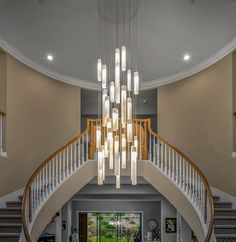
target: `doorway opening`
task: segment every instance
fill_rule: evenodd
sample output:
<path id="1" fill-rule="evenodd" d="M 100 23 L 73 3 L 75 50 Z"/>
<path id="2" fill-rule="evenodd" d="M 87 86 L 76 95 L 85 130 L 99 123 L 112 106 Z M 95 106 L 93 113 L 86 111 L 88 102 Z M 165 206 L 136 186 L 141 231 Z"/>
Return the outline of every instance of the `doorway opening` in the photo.
<path id="1" fill-rule="evenodd" d="M 79 241 L 84 242 L 138 242 L 142 241 L 142 212 L 80 212 L 79 215 Z"/>

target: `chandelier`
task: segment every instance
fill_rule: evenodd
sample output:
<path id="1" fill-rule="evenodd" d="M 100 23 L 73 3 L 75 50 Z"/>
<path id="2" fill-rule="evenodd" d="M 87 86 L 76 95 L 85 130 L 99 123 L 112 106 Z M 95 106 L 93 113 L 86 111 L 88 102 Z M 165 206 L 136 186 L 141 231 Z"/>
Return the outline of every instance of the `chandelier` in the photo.
<path id="1" fill-rule="evenodd" d="M 98 114 L 100 118 L 96 125 L 96 142 L 98 165 L 98 184 L 102 185 L 105 179 L 106 162 L 110 169 L 114 170 L 114 174 L 116 178 L 116 188 L 120 188 L 121 169 L 127 169 L 130 165 L 131 177 L 131 183 L 136 186 L 137 182 L 138 139 L 134 132 L 134 124 L 133 119 L 135 115 L 135 105 L 139 91 L 139 73 L 137 69 L 137 58 L 136 54 L 137 50 L 137 16 L 138 0 L 98 0 L 99 30 L 100 56 L 97 61 L 97 81 L 101 84 L 101 89 L 98 102 L 99 108 Z"/>

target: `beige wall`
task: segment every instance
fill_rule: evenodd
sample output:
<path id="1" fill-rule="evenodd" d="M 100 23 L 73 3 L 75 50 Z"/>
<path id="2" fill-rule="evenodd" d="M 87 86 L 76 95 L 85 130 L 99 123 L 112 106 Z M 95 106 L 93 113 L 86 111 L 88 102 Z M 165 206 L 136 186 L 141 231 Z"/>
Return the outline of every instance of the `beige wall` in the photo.
<path id="1" fill-rule="evenodd" d="M 158 88 L 158 128 L 161 135 L 181 149 L 200 166 L 206 175 L 211 185 L 231 194 L 236 196 L 236 159 L 231 158 L 233 147 L 233 101 L 232 92 L 233 81 L 232 68 L 233 64 L 232 59 L 232 53 L 214 65 L 199 73 L 183 80 L 169 85 Z"/>
<path id="2" fill-rule="evenodd" d="M 5 112 L 6 110 L 6 55 L 0 48 L 0 111 Z"/>
<path id="3" fill-rule="evenodd" d="M 6 112 L 7 116 L 7 152 L 8 158 L 0 158 L 0 197 L 6 194 L 16 190 L 24 186 L 32 173 L 38 165 L 57 149 L 79 133 L 80 119 L 80 88 L 76 87 L 54 80 L 39 73 L 19 62 L 7 54 L 7 107 Z"/>

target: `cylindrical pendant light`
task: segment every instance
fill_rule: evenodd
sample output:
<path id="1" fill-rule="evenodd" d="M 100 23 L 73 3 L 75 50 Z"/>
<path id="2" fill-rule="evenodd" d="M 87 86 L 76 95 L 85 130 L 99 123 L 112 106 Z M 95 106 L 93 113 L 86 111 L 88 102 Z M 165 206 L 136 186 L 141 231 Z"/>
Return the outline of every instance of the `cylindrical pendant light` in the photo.
<path id="1" fill-rule="evenodd" d="M 131 98 L 127 98 L 127 120 L 132 120 L 132 99 Z"/>
<path id="2" fill-rule="evenodd" d="M 101 126 L 97 125 L 96 128 L 96 147 L 99 148 L 100 148 L 101 144 Z"/>
<path id="3" fill-rule="evenodd" d="M 105 136 L 104 143 L 104 148 L 105 158 L 108 158 L 109 156 L 109 151 L 108 140 Z"/>
<path id="4" fill-rule="evenodd" d="M 100 146 L 98 149 L 98 185 L 102 185 L 103 183 L 104 173 L 103 175 L 104 171 L 103 165 L 104 161 L 103 163 L 104 159 L 104 153 L 103 146 Z"/>
<path id="5" fill-rule="evenodd" d="M 100 83 L 102 79 L 102 60 L 99 58 L 97 61 L 97 79 Z"/>
<path id="6" fill-rule="evenodd" d="M 127 142 L 132 142 L 133 129 L 132 120 L 127 120 Z"/>
<path id="7" fill-rule="evenodd" d="M 124 46 L 122 46 L 121 51 L 121 59 L 122 71 L 125 71 L 126 69 L 126 47 Z"/>
<path id="8" fill-rule="evenodd" d="M 113 169 L 114 164 L 113 166 L 114 163 L 113 152 L 113 150 L 109 150 L 109 168 L 112 169 Z"/>
<path id="9" fill-rule="evenodd" d="M 113 104 L 115 100 L 115 86 L 113 81 L 111 82 L 110 83 L 110 100 Z"/>
<path id="10" fill-rule="evenodd" d="M 126 124 L 126 105 L 127 95 L 126 86 L 124 85 L 122 86 L 121 97 L 121 123 L 123 128 L 125 128 Z"/>
<path id="11" fill-rule="evenodd" d="M 102 65 L 102 88 L 105 89 L 107 84 L 107 70 L 106 65 Z"/>
<path id="12" fill-rule="evenodd" d="M 122 159 L 122 169 L 126 169 L 126 148 L 122 147 L 122 155 L 121 153 Z"/>
<path id="13" fill-rule="evenodd" d="M 115 175 L 120 175 L 120 159 L 119 144 L 119 136 L 116 135 L 114 138 L 114 154 L 115 170 Z"/>
<path id="14" fill-rule="evenodd" d="M 127 90 L 130 91 L 132 90 L 131 79 L 131 71 L 129 68 L 127 71 Z"/>
<path id="15" fill-rule="evenodd" d="M 105 122 L 104 123 L 106 124 L 105 127 L 107 124 L 107 122 L 110 117 L 110 101 L 109 96 L 107 96 L 105 97 L 104 108 L 104 114 Z"/>
<path id="16" fill-rule="evenodd" d="M 116 64 L 115 69 L 115 100 L 118 105 L 120 102 L 120 65 Z"/>
<path id="17" fill-rule="evenodd" d="M 119 120 L 118 109 L 117 108 L 113 108 L 112 111 L 112 121 L 113 131 L 117 131 L 118 129 L 118 124 Z"/>
<path id="18" fill-rule="evenodd" d="M 120 175 L 116 175 L 116 188 L 119 189 L 120 189 Z"/>
<path id="19" fill-rule="evenodd" d="M 107 135 L 108 145 L 109 150 L 113 151 L 113 133 L 111 128 L 110 127 L 107 131 Z"/>
<path id="20" fill-rule="evenodd" d="M 134 72 L 134 95 L 138 95 L 139 93 L 139 72 Z"/>
<path id="21" fill-rule="evenodd" d="M 131 146 L 131 177 L 132 185 L 136 185 L 137 183 L 137 150 L 135 146 Z"/>

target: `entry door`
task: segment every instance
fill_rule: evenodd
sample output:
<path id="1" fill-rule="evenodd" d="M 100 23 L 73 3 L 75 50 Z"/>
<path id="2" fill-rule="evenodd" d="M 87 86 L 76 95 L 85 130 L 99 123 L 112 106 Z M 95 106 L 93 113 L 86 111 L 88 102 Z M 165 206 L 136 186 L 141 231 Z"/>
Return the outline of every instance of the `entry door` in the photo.
<path id="1" fill-rule="evenodd" d="M 87 242 L 87 213 L 79 213 L 79 241 L 82 242 Z"/>

